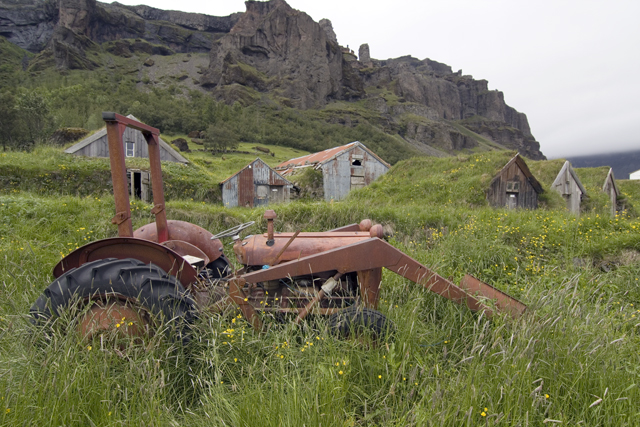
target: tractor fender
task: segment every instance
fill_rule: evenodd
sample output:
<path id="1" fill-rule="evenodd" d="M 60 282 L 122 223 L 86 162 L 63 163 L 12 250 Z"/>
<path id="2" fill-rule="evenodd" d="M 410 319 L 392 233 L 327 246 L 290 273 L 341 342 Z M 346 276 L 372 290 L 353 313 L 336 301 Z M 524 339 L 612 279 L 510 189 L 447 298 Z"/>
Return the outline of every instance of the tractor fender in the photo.
<path id="1" fill-rule="evenodd" d="M 191 291 L 198 278 L 198 272 L 178 253 L 170 248 L 151 241 L 135 238 L 125 237 L 127 238 L 118 237 L 99 240 L 88 244 L 77 249 L 70 253 L 55 266 L 53 272 L 54 277 L 57 278 L 72 269 L 77 268 L 86 263 L 102 259 L 111 258 L 122 259 L 131 258 L 141 261 L 146 264 L 153 263 L 172 276 L 176 277 L 184 288 Z"/>
<path id="2" fill-rule="evenodd" d="M 201 227 L 188 222 L 176 220 L 167 220 L 168 241 L 177 241 L 186 242 L 194 246 L 204 253 L 207 257 L 209 262 L 217 260 L 223 253 L 223 245 L 221 241 L 217 239 L 210 240 L 213 234 Z M 132 235 L 136 238 L 143 239 L 158 243 L 158 236 L 156 223 L 154 222 L 136 229 Z"/>

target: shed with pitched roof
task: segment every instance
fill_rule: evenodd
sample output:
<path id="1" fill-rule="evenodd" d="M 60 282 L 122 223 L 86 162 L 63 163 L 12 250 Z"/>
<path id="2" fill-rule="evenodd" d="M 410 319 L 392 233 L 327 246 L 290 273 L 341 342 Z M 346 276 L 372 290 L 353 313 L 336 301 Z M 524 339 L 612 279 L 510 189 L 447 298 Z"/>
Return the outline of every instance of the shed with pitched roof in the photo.
<path id="1" fill-rule="evenodd" d="M 608 196 L 610 203 L 611 208 L 610 212 L 612 217 L 616 215 L 618 203 L 617 204 L 617 199 L 620 194 L 615 181 L 614 173 L 612 168 L 610 168 L 603 184 L 602 191 Z"/>
<path id="2" fill-rule="evenodd" d="M 538 205 L 538 195 L 543 192 L 543 188 L 530 171 L 525 162 L 519 154 L 516 154 L 501 170 L 492 180 L 486 192 L 487 199 L 492 206 L 497 207 L 505 207 L 509 209 L 523 208 L 524 209 L 537 209 Z"/>
<path id="3" fill-rule="evenodd" d="M 277 203 L 284 203 L 289 202 L 290 198 L 291 183 L 259 158 L 258 158 L 233 175 L 220 183 L 222 195 L 222 202 L 225 207 L 254 207 Z"/>
<path id="4" fill-rule="evenodd" d="M 371 183 L 389 170 L 390 165 L 358 141 L 286 161 L 277 166 L 276 170 L 286 177 L 290 177 L 307 168 L 311 168 L 322 171 L 324 196 L 326 201 L 343 199 L 351 190 L 361 188 Z"/>
<path id="5" fill-rule="evenodd" d="M 588 197 L 587 193 L 578 176 L 571 165 L 570 161 L 566 161 L 558 174 L 551 187 L 555 191 L 562 195 L 565 199 L 567 204 L 567 208 L 571 213 L 579 214 L 581 203 L 584 197 Z"/>
<path id="6" fill-rule="evenodd" d="M 66 149 L 64 153 L 94 157 L 109 157 L 107 134 L 106 126 L 97 132 L 81 140 L 81 141 Z M 148 158 L 148 145 L 141 131 L 127 127 L 123 134 L 123 141 L 125 157 L 137 157 Z M 186 164 L 188 160 L 182 156 L 168 144 L 160 138 L 160 157 L 162 161 L 168 161 Z M 132 115 L 126 116 L 132 119 L 139 120 Z"/>

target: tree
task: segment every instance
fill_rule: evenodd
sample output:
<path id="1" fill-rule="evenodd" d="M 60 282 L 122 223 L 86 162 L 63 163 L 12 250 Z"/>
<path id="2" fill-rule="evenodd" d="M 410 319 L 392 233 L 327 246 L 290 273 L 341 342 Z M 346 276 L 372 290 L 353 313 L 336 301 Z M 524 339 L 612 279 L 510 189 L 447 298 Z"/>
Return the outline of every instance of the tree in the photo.
<path id="1" fill-rule="evenodd" d="M 214 151 L 225 151 L 238 149 L 239 141 L 235 133 L 227 127 L 226 123 L 222 122 L 215 125 L 211 125 L 207 128 L 204 140 L 204 144 L 207 149 Z"/>
<path id="2" fill-rule="evenodd" d="M 32 90 L 23 90 L 18 95 L 16 99 L 16 109 L 25 128 L 28 140 L 27 142 L 31 144 L 43 143 L 53 127 L 53 117 L 48 97 L 40 91 Z"/>
<path id="3" fill-rule="evenodd" d="M 0 139 L 2 142 L 3 151 L 6 151 L 8 147 L 10 148 L 17 145 L 17 137 L 19 128 L 18 119 L 18 115 L 15 106 L 15 97 L 9 92 L 0 93 Z"/>

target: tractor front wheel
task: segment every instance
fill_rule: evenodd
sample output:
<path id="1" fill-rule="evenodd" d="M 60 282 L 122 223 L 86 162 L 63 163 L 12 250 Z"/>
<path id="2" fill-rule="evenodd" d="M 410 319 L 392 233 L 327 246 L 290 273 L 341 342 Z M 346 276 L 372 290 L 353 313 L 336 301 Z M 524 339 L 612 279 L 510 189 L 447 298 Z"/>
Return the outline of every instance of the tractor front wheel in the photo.
<path id="1" fill-rule="evenodd" d="M 30 309 L 33 324 L 38 324 L 59 316 L 63 310 L 76 306 L 90 306 L 78 323 L 78 330 L 83 338 L 89 338 L 99 332 L 113 328 L 120 330 L 127 336 L 141 336 L 157 320 L 163 320 L 177 336 L 185 344 L 189 339 L 189 330 L 195 316 L 195 303 L 176 279 L 154 264 L 148 264 L 132 258 L 121 259 L 107 258 L 87 263 L 64 273 L 48 286 Z"/>
<path id="2" fill-rule="evenodd" d="M 351 336 L 358 337 L 369 335 L 375 340 L 386 339 L 395 331 L 395 327 L 391 321 L 387 319 L 385 315 L 375 310 L 357 305 L 346 308 L 330 316 L 328 322 L 331 331 L 340 337 L 347 338 Z"/>

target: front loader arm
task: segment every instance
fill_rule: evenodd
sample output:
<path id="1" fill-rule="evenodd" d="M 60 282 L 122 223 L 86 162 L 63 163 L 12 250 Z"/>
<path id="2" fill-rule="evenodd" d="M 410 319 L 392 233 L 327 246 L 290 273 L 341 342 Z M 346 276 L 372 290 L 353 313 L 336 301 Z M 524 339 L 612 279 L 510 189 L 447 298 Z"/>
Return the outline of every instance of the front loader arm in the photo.
<path id="1" fill-rule="evenodd" d="M 461 287 L 444 278 L 386 242 L 378 238 L 373 238 L 299 259 L 241 276 L 246 282 L 253 283 L 331 271 L 342 273 L 369 271 L 384 267 L 414 282 L 422 285 L 427 289 L 459 304 L 465 303 L 472 311 L 484 310 L 489 317 L 494 312 L 474 295 L 479 294 L 481 298 L 496 299 L 496 307 L 516 315 L 520 314 L 527 308 L 521 302 L 470 276 L 465 277 Z"/>

